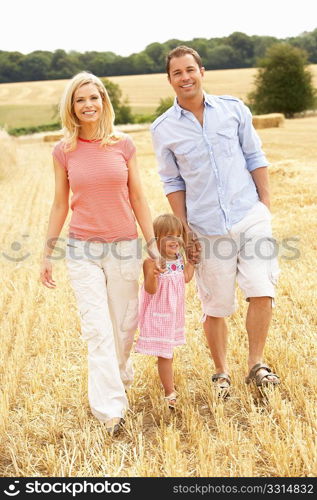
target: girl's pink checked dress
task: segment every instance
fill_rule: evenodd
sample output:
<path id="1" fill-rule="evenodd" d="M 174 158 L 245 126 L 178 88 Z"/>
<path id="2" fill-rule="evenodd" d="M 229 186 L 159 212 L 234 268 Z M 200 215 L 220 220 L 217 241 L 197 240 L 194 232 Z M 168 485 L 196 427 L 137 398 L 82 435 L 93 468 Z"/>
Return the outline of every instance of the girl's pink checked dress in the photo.
<path id="1" fill-rule="evenodd" d="M 182 257 L 179 255 L 176 260 L 166 262 L 166 272 L 159 275 L 158 280 L 158 287 L 155 294 L 150 294 L 145 291 L 143 285 L 141 290 L 140 305 L 140 315 L 139 326 L 140 334 L 136 344 L 135 351 L 144 354 L 152 355 L 165 358 L 173 358 L 173 347 L 185 343 L 185 316 L 184 312 L 185 304 L 185 290 L 184 265 Z"/>

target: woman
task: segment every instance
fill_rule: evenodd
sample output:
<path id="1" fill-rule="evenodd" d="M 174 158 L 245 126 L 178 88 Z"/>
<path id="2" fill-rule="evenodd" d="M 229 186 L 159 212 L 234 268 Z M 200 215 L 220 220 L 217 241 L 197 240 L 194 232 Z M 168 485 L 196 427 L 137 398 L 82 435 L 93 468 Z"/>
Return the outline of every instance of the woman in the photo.
<path id="1" fill-rule="evenodd" d="M 134 144 L 128 136 L 114 132 L 114 112 L 106 90 L 101 81 L 92 74 L 82 71 L 69 81 L 61 101 L 60 112 L 65 137 L 54 147 L 53 154 L 55 177 L 55 196 L 50 215 L 41 272 L 41 281 L 47 288 L 55 288 L 50 257 L 69 210 L 69 190 L 73 193 L 71 202 L 72 216 L 69 229 L 69 238 L 66 256 L 70 279 L 74 290 L 81 318 L 82 337 L 88 342 L 88 395 L 92 412 L 100 421 L 105 422 L 107 430 L 112 434 L 118 431 L 128 404 L 125 390 L 132 384 L 133 374 L 129 357 L 137 324 L 138 300 L 138 281 L 141 259 L 135 217 L 139 224 L 151 255 L 160 270 L 160 257 L 155 241 L 150 212 L 141 188 L 137 166 Z"/>

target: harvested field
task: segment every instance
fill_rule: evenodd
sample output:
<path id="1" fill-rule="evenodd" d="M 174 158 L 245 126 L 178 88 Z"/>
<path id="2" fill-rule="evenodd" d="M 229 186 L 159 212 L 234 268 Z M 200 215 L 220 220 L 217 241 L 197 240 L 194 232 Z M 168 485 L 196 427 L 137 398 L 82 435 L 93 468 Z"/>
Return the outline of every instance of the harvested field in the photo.
<path id="1" fill-rule="evenodd" d="M 8 134 L 5 130 L 0 129 L 0 144 L 1 148 L 0 163 L 0 181 L 10 175 L 10 170 L 16 166 L 17 156 L 17 145 L 15 140 L 11 137 Z"/>
<path id="2" fill-rule="evenodd" d="M 11 127 L 28 125 L 36 125 L 40 123 L 52 123 L 53 119 L 53 106 L 58 103 L 65 84 L 65 80 L 57 80 L 53 81 L 25 82 L 0 84 L 0 125 L 6 123 Z M 133 111 L 139 113 L 150 113 L 159 105 L 159 99 L 174 95 L 165 74 L 152 74 L 150 75 L 136 75 L 112 77 L 109 79 L 120 85 L 124 97 L 128 98 Z M 207 92 L 217 95 L 228 94 L 244 99 L 252 89 L 256 68 L 247 68 L 243 69 L 235 69 L 206 71 L 204 87 Z M 312 65 L 311 69 L 314 76 L 314 84 L 317 88 L 317 65 Z M 10 114 L 10 106 L 14 106 L 13 111 L 15 115 Z"/>
<path id="3" fill-rule="evenodd" d="M 175 379 L 180 396 L 178 412 L 171 415 L 164 412 L 154 358 L 134 354 L 135 383 L 129 393 L 130 407 L 125 427 L 117 438 L 111 439 L 90 413 L 87 398 L 86 348 L 79 337 L 79 323 L 73 294 L 67 279 L 64 260 L 56 261 L 54 274 L 57 284 L 56 290 L 45 289 L 39 282 L 39 263 L 53 194 L 52 143 L 25 143 L 17 141 L 17 164 L 8 153 L 0 194 L 3 209 L 1 220 L 1 341 L 0 476 L 60 476 L 75 477 L 90 476 L 259 477 L 289 477 L 317 476 L 316 416 L 316 298 L 316 166 L 317 150 L 316 137 L 317 117 L 303 119 L 285 120 L 284 127 L 259 130 L 271 166 L 270 171 L 274 233 L 280 245 L 280 265 L 282 270 L 273 321 L 266 349 L 266 360 L 281 375 L 282 385 L 263 401 L 245 385 L 247 338 L 244 328 L 245 303 L 239 294 L 239 309 L 229 320 L 229 362 L 233 385 L 232 396 L 225 402 L 217 401 L 211 391 L 210 376 L 213 371 L 200 322 L 201 312 L 193 281 L 187 288 L 187 344 L 175 351 Z M 148 130 L 131 134 L 137 146 L 140 169 L 153 216 L 169 209 L 159 181 Z"/>

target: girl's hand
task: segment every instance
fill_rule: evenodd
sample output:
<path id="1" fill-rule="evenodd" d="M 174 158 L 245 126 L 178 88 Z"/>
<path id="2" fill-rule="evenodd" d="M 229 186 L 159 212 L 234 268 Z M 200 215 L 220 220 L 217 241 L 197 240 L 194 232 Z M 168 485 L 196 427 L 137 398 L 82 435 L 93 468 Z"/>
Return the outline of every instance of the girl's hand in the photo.
<path id="1" fill-rule="evenodd" d="M 155 260 L 151 258 L 146 258 L 144 261 L 143 265 L 144 279 L 144 288 L 147 293 L 151 294 L 155 294 L 157 290 L 158 284 L 158 277 L 160 273 L 156 266 Z"/>
<path id="2" fill-rule="evenodd" d="M 155 260 L 154 258 L 155 268 L 155 274 L 156 276 L 162 273 L 166 272 L 166 261 L 160 254 Z"/>
<path id="3" fill-rule="evenodd" d="M 148 267 L 150 271 L 155 277 L 159 276 L 160 273 L 164 273 L 166 271 L 166 267 L 165 262 L 161 256 L 156 259 L 152 258 L 148 259 L 149 262 Z"/>
<path id="4" fill-rule="evenodd" d="M 154 277 L 158 277 L 160 273 L 160 272 L 156 267 L 155 269 L 154 267 L 153 272 Z"/>
<path id="5" fill-rule="evenodd" d="M 43 259 L 42 267 L 41 265 L 40 279 L 43 285 L 47 287 L 48 288 L 55 288 L 56 284 L 52 277 L 52 264 L 49 259 L 48 257 L 47 257 Z"/>

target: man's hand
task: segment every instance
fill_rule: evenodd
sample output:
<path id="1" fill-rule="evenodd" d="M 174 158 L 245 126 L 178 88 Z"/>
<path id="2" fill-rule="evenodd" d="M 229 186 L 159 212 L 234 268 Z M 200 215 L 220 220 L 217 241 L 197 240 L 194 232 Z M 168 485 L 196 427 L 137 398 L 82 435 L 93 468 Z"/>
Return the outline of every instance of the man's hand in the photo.
<path id="1" fill-rule="evenodd" d="M 269 186 L 268 167 L 259 167 L 254 170 L 250 173 L 254 182 L 261 202 L 266 205 L 270 211 L 270 191 Z"/>
<path id="2" fill-rule="evenodd" d="M 269 197 L 265 198 L 263 196 L 263 198 L 259 200 L 270 210 L 270 201 Z"/>
<path id="3" fill-rule="evenodd" d="M 197 264 L 200 262 L 201 250 L 201 245 L 196 235 L 191 231 L 190 231 L 186 233 L 186 240 L 187 238 L 185 250 L 187 261 L 193 265 Z"/>

